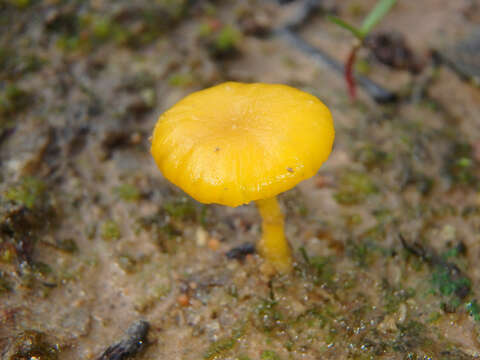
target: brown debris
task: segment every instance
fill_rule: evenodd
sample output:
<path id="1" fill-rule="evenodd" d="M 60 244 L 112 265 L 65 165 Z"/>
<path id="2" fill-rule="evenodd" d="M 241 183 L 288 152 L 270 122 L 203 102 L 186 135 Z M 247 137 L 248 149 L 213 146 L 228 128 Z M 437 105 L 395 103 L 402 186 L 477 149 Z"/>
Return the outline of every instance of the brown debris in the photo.
<path id="1" fill-rule="evenodd" d="M 180 306 L 185 307 L 189 305 L 190 303 L 190 297 L 186 294 L 180 294 L 177 298 L 177 302 Z"/>
<path id="2" fill-rule="evenodd" d="M 423 64 L 410 47 L 402 34 L 395 32 L 377 32 L 367 37 L 365 44 L 372 52 L 376 59 L 383 64 L 396 69 L 407 70 L 415 74 L 420 72 L 423 68 Z"/>

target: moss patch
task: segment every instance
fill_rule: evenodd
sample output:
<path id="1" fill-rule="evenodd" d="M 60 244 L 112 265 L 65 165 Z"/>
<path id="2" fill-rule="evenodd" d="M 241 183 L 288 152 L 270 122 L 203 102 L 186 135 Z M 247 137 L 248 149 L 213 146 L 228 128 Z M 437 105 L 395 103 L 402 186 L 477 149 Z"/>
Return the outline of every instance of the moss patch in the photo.
<path id="1" fill-rule="evenodd" d="M 12 351 L 9 351 L 10 355 L 8 358 L 11 360 L 25 360 L 30 359 L 53 360 L 58 359 L 59 352 L 57 348 L 46 341 L 43 333 L 33 330 L 28 330 L 21 333 L 15 340 Z"/>
<path id="2" fill-rule="evenodd" d="M 339 183 L 339 187 L 334 196 L 337 202 L 343 205 L 350 205 L 359 204 L 365 201 L 367 197 L 378 192 L 378 189 L 369 176 L 365 173 L 354 171 L 347 171 L 342 173 Z"/>
<path id="3" fill-rule="evenodd" d="M 44 194 L 46 188 L 44 183 L 40 180 L 32 177 L 27 177 L 22 179 L 18 185 L 15 185 L 7 189 L 4 194 L 5 198 L 20 204 L 30 209 L 32 209 L 41 199 Z"/>
<path id="4" fill-rule="evenodd" d="M 101 227 L 101 237 L 105 240 L 107 241 L 116 240 L 120 239 L 121 235 L 121 233 L 120 229 L 118 225 L 115 221 L 111 220 L 107 220 L 109 221 L 104 222 Z"/>

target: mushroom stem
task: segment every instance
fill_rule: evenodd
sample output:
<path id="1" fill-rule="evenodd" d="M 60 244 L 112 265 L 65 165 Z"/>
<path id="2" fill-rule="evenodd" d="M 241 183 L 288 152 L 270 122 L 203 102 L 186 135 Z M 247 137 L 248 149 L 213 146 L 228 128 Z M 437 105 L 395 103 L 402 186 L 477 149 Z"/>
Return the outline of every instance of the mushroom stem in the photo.
<path id="1" fill-rule="evenodd" d="M 280 273 L 287 273 L 291 271 L 292 267 L 292 259 L 290 247 L 285 237 L 284 228 L 284 216 L 281 210 L 276 197 L 271 198 L 256 200 L 256 204 L 263 220 L 262 227 L 263 234 L 257 248 L 259 253 Z"/>

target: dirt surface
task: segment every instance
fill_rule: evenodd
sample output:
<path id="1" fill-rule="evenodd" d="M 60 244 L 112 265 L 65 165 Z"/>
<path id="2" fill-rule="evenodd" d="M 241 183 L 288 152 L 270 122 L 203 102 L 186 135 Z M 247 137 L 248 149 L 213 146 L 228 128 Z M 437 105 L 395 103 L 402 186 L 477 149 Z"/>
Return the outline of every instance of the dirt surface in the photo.
<path id="1" fill-rule="evenodd" d="M 381 63 L 368 48 L 360 52 L 356 70 L 399 95 L 396 104 L 378 105 L 360 88 L 357 101 L 349 100 L 343 76 L 315 61 L 277 34 L 302 6 L 299 0 L 281 6 L 273 1 L 102 1 L 8 0 L 0 4 L 0 355 L 5 359 L 123 359 L 128 354 L 137 359 L 480 359 L 480 161 L 480 90 L 453 66 L 437 63 L 433 54 L 452 49 L 477 30 L 480 9 L 473 0 L 400 1 L 376 31 L 400 34 L 420 69 L 395 68 Z M 188 93 L 228 80 L 285 83 L 315 94 L 332 110 L 337 136 L 332 154 L 318 174 L 280 197 L 286 216 L 286 230 L 297 263 L 291 275 L 269 277 L 260 256 L 250 253 L 261 233 L 259 216 L 253 204 L 236 208 L 199 204 L 162 178 L 149 153 L 149 138 L 158 115 Z M 328 12 L 358 24 L 375 1 L 324 1 L 296 32 L 303 38 L 342 62 L 354 42 L 350 34 L 325 19 Z M 226 254 L 239 245 L 248 250 Z"/>

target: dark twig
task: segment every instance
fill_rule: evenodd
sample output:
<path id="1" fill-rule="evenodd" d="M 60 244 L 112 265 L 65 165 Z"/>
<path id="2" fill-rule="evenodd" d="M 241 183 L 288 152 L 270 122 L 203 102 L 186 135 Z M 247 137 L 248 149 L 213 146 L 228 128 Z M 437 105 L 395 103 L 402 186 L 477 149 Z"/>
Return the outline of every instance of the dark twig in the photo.
<path id="1" fill-rule="evenodd" d="M 431 259 L 427 254 L 425 250 L 418 242 L 414 242 L 412 245 L 408 244 L 408 243 L 402 234 L 399 234 L 399 238 L 403 247 L 410 253 L 419 257 L 423 260 L 430 264 L 432 263 Z"/>
<path id="2" fill-rule="evenodd" d="M 276 34 L 284 38 L 297 48 L 299 50 L 307 54 L 319 64 L 326 65 L 343 76 L 344 74 L 344 67 L 329 55 L 321 50 L 313 47 L 299 36 L 291 28 L 288 27 L 282 28 L 276 31 Z M 367 78 L 360 75 L 353 75 L 356 81 L 377 103 L 388 103 L 396 100 L 396 95 Z"/>
<path id="3" fill-rule="evenodd" d="M 358 83 L 377 103 L 387 103 L 395 101 L 397 98 L 395 94 L 367 78 L 363 76 L 354 74 L 353 65 L 358 47 L 353 50 L 349 58 L 350 65 L 343 66 L 329 55 L 320 49 L 314 47 L 300 37 L 295 31 L 305 24 L 314 12 L 321 8 L 321 1 L 315 0 L 304 0 L 302 8 L 286 25 L 275 31 L 275 34 L 280 36 L 288 41 L 299 50 L 315 60 L 318 64 L 326 65 L 342 76 L 345 76 L 350 95 L 355 94 L 355 84 Z"/>
<path id="4" fill-rule="evenodd" d="M 119 342 L 109 347 L 97 360 L 124 360 L 135 355 L 141 351 L 147 344 L 147 336 L 149 329 L 149 323 L 143 320 L 139 320 L 131 325 L 126 332 L 126 337 Z"/>
<path id="5" fill-rule="evenodd" d="M 460 299 L 464 299 L 469 294 L 471 289 L 469 281 L 465 274 L 460 269 L 457 265 L 446 260 L 437 254 L 431 249 L 427 250 L 417 242 L 415 242 L 411 245 L 406 241 L 402 234 L 398 234 L 403 247 L 410 253 L 421 258 L 423 260 L 430 266 L 434 268 L 441 269 L 447 273 L 454 287 L 453 291 Z M 467 279 L 467 281 L 462 281 L 463 279 Z"/>

